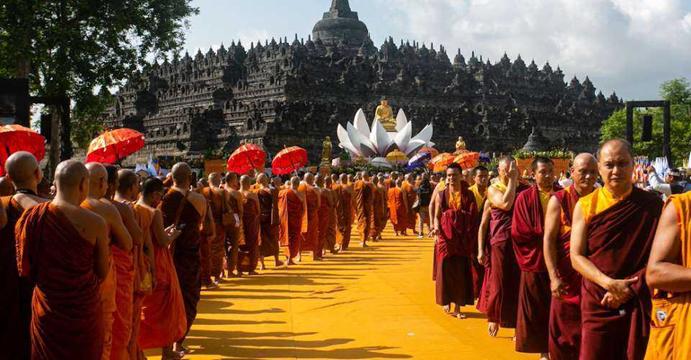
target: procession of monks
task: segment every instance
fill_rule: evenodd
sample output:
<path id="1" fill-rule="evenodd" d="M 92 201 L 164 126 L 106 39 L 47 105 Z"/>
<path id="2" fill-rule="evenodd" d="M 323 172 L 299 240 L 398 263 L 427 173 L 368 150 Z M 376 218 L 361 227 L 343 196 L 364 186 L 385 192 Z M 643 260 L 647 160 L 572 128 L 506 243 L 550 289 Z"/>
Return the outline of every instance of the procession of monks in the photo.
<path id="1" fill-rule="evenodd" d="M 500 158 L 495 179 L 483 165 L 465 173 L 456 163 L 448 166 L 443 176 L 407 173 L 339 175 L 310 174 L 290 177 L 284 184 L 280 177 L 211 173 L 204 181 L 194 182 L 192 169 L 185 163 L 175 164 L 167 178 L 139 178 L 132 170 L 70 160 L 59 163 L 54 173 L 55 194 L 50 198 L 37 195 L 43 175 L 36 159 L 26 151 L 12 154 L 4 164 L 11 190 L 0 200 L 0 292 L 0 344 L 7 359 L 143 359 L 145 349 L 161 349 L 162 359 L 179 359 L 186 355 L 185 338 L 195 321 L 201 290 L 214 288 L 231 277 L 258 276 L 268 256 L 276 268 L 297 266 L 307 251 L 315 262 L 348 250 L 355 235 L 361 247 L 382 240 L 382 232 L 390 220 L 396 236 L 411 233 L 434 238 L 433 274 L 436 303 L 448 314 L 464 320 L 463 306 L 474 306 L 487 316 L 489 336 L 496 336 L 500 328 L 515 328 L 515 351 L 536 354 L 545 359 L 691 359 L 691 193 L 670 197 L 665 205 L 656 195 L 633 187 L 633 157 L 630 145 L 621 139 L 605 142 L 595 156 L 585 153 L 575 156 L 571 170 L 573 184 L 562 190 L 556 182 L 552 160 L 538 157 L 532 162 L 532 180 L 520 179 L 515 161 L 509 157 Z M 430 200 L 421 201 L 429 183 L 434 190 Z M 425 222 L 431 231 L 422 235 Z"/>

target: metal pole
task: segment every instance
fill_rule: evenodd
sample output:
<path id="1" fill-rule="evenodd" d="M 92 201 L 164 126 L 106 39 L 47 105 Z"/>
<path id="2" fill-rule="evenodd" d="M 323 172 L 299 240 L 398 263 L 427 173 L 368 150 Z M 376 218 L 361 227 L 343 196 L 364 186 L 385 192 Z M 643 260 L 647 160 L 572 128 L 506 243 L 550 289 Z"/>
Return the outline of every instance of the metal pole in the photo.
<path id="1" fill-rule="evenodd" d="M 634 105 L 627 101 L 626 106 L 626 140 L 633 146 L 634 141 L 633 128 L 633 113 L 634 107 L 632 106 Z"/>
<path id="2" fill-rule="evenodd" d="M 670 121 L 671 123 L 670 106 L 670 102 L 665 100 L 663 108 L 663 154 L 667 159 L 670 169 L 674 166 L 672 154 L 671 150 L 670 137 L 671 128 Z"/>

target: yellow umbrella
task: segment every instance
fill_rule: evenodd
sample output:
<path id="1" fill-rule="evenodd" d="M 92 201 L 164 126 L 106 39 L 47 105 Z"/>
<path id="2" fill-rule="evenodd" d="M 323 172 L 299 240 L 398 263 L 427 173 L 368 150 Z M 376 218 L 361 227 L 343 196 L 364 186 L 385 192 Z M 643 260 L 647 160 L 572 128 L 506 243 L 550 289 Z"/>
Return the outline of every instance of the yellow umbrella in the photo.
<path id="1" fill-rule="evenodd" d="M 402 152 L 399 150 L 394 150 L 390 152 L 389 152 L 386 157 L 387 161 L 393 165 L 398 165 L 407 163 L 408 159 L 406 155 Z"/>

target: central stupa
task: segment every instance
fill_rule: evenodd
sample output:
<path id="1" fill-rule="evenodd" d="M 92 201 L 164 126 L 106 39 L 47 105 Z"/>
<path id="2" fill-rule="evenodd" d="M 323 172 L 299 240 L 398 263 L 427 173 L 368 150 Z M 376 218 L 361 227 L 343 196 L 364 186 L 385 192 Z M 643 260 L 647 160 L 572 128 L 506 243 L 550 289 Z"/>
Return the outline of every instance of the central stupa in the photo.
<path id="1" fill-rule="evenodd" d="M 322 20 L 318 21 L 313 28 L 313 34 L 314 40 L 320 40 L 327 46 L 335 46 L 342 42 L 346 45 L 355 46 L 359 46 L 369 40 L 369 33 L 367 27 L 363 22 L 359 20 L 357 12 L 351 10 L 348 0 L 333 0 L 329 11 L 324 13 Z"/>

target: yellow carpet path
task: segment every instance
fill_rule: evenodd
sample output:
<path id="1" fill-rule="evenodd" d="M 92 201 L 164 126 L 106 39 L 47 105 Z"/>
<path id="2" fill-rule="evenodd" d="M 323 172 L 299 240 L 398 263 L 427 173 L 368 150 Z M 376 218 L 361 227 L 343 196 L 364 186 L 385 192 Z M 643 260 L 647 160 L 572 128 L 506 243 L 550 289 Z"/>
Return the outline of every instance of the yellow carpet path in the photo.
<path id="1" fill-rule="evenodd" d="M 501 330 L 497 338 L 487 336 L 487 320 L 472 307 L 463 307 L 469 318 L 460 320 L 444 314 L 434 301 L 434 284 L 431 279 L 433 239 L 412 237 L 394 237 L 390 225 L 382 240 L 363 250 L 355 240 L 348 251 L 334 256 L 328 254 L 323 262 L 312 262 L 311 258 L 303 256 L 303 263 L 288 269 L 273 269 L 272 265 L 258 276 L 230 280 L 215 290 L 202 292 L 199 314 L 186 343 L 189 350 L 188 359 L 358 359 L 534 359 L 538 356 L 514 353 L 513 330 Z M 149 351 L 150 358 L 160 358 L 160 351 Z"/>

